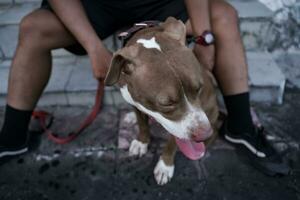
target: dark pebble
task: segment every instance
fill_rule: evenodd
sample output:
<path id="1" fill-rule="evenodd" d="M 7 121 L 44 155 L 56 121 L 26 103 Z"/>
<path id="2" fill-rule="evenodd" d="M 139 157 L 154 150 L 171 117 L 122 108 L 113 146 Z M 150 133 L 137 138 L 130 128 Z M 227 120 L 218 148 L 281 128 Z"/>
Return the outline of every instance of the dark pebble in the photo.
<path id="1" fill-rule="evenodd" d="M 60 164 L 59 160 L 53 160 L 51 164 L 53 167 L 56 167 Z"/>
<path id="2" fill-rule="evenodd" d="M 40 167 L 38 172 L 40 173 L 38 174 L 42 174 L 45 173 L 48 169 L 49 171 L 50 165 L 48 163 L 43 164 L 41 167 Z"/>

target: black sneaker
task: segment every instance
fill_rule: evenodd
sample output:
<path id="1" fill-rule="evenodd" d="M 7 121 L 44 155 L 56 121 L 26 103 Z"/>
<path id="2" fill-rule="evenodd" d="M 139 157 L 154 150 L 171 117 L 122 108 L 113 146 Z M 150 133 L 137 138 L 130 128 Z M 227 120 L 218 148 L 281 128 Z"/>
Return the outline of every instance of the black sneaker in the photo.
<path id="1" fill-rule="evenodd" d="M 280 156 L 276 151 L 266 139 L 264 132 L 264 127 L 255 127 L 254 133 L 244 133 L 236 134 L 229 132 L 227 126 L 227 122 L 225 121 L 220 131 L 224 136 L 227 141 L 235 145 L 239 150 L 241 152 L 246 155 L 250 164 L 267 175 L 271 176 L 280 175 L 286 175 L 290 173 L 290 167 L 285 163 L 284 163 Z"/>
<path id="2" fill-rule="evenodd" d="M 0 158 L 11 156 L 16 156 L 24 153 L 28 151 L 28 146 L 26 145 L 28 144 L 16 147 L 6 147 L 2 145 L 0 145 Z"/>

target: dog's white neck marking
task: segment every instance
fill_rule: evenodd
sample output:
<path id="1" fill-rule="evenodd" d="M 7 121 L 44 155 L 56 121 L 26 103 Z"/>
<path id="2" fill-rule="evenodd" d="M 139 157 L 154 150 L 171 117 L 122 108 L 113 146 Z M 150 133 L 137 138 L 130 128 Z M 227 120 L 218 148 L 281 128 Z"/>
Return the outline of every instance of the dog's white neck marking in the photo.
<path id="1" fill-rule="evenodd" d="M 170 133 L 182 139 L 189 139 L 189 133 L 191 128 L 196 127 L 196 126 L 199 121 L 207 125 L 211 125 L 206 115 L 202 109 L 196 108 L 190 104 L 190 103 L 185 96 L 185 98 L 188 108 L 188 110 L 186 114 L 181 120 L 177 121 L 172 121 L 166 118 L 159 113 L 157 112 L 152 111 L 146 108 L 138 102 L 134 101 L 130 93 L 129 93 L 127 85 L 124 85 L 124 86 L 120 88 L 121 93 L 124 99 L 130 104 L 134 106 L 141 111 L 151 116 L 157 121 Z"/>
<path id="2" fill-rule="evenodd" d="M 138 43 L 142 44 L 145 48 L 154 48 L 159 50 L 160 52 L 161 50 L 160 45 L 156 42 L 155 37 L 152 37 L 152 38 L 148 40 L 146 39 L 138 39 L 137 42 Z"/>

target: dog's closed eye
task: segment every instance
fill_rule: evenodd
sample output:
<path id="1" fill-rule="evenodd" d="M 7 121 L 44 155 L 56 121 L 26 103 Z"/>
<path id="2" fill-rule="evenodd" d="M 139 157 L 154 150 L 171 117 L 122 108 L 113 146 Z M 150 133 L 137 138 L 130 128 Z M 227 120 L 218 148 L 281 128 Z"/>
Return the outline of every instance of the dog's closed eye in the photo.
<path id="1" fill-rule="evenodd" d="M 192 86 L 193 90 L 198 93 L 200 93 L 201 92 L 203 88 L 203 83 L 202 85 L 199 81 L 199 83 L 194 83 L 196 84 Z"/>
<path id="2" fill-rule="evenodd" d="M 200 94 L 202 91 L 203 87 L 201 86 L 200 86 L 196 88 L 197 93 Z"/>
<path id="3" fill-rule="evenodd" d="M 179 99 L 175 98 L 170 97 L 172 96 L 164 95 L 158 95 L 157 98 L 157 103 L 159 106 L 166 107 L 171 107 L 176 105 L 179 101 Z"/>

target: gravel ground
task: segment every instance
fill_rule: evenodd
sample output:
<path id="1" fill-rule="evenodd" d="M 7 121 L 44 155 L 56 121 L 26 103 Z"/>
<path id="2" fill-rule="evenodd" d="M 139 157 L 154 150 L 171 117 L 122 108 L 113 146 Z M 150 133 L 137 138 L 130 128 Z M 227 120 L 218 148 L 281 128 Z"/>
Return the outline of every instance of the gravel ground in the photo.
<path id="1" fill-rule="evenodd" d="M 268 104 L 256 104 L 255 107 L 260 119 L 269 132 L 273 143 L 293 168 L 292 174 L 284 177 L 268 177 L 254 169 L 241 158 L 234 148 L 220 138 L 215 143 L 208 151 L 206 157 L 199 161 L 191 161 L 185 158 L 181 153 L 177 153 L 175 175 L 171 182 L 163 187 L 157 185 L 153 176 L 153 170 L 159 156 L 164 139 L 161 134 L 163 130 L 154 124 L 151 129 L 154 134 L 150 150 L 143 158 L 129 158 L 126 148 L 120 146 L 120 139 L 118 134 L 122 128 L 122 116 L 129 111 L 112 107 L 106 107 L 91 126 L 75 141 L 66 145 L 58 145 L 49 141 L 45 135 L 37 132 L 31 132 L 30 152 L 15 159 L 3 160 L 0 166 L 0 200 L 35 200 L 51 199 L 60 200 L 71 199 L 75 200 L 118 199 L 196 199 L 226 199 L 265 200 L 300 199 L 300 156 L 299 152 L 300 136 L 299 132 L 300 94 L 299 90 L 291 89 L 286 92 L 284 104 L 280 106 Z M 66 132 L 76 125 L 87 113 L 90 108 L 82 107 L 48 107 L 43 108 L 53 113 L 56 117 L 52 129 Z M 0 108 L 0 124 L 2 124 L 4 111 Z M 137 131 L 132 128 L 133 134 Z"/>

